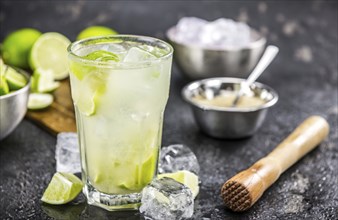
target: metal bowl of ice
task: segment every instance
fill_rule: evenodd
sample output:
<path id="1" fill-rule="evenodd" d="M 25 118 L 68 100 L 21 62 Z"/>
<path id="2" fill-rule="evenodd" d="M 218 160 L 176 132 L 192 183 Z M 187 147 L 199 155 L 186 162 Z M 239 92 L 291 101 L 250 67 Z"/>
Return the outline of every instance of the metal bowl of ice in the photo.
<path id="1" fill-rule="evenodd" d="M 166 33 L 167 37 L 174 48 L 174 58 L 177 64 L 184 74 L 190 79 L 200 79 L 214 77 L 231 77 L 246 78 L 250 72 L 257 63 L 265 47 L 266 39 L 260 34 L 245 24 L 228 19 L 221 18 L 212 22 L 208 22 L 202 19 L 191 17 L 180 19 L 176 26 L 170 28 Z"/>

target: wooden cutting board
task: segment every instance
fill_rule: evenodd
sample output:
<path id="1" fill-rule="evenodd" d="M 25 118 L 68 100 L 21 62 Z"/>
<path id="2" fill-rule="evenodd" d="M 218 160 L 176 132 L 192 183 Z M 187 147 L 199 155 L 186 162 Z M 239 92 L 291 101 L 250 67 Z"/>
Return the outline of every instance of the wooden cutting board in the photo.
<path id="1" fill-rule="evenodd" d="M 71 97 L 70 86 L 69 78 L 60 82 L 60 86 L 54 93 L 54 101 L 51 106 L 43 110 L 35 111 L 28 110 L 26 114 L 26 118 L 32 121 L 55 136 L 60 132 L 76 132 L 76 127 L 74 109 Z"/>

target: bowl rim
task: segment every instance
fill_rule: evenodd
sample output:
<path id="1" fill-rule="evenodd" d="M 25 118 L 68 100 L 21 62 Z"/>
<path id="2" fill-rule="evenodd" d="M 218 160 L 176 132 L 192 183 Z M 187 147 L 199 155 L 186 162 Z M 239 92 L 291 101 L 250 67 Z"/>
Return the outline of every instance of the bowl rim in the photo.
<path id="1" fill-rule="evenodd" d="M 24 76 L 27 80 L 27 84 L 23 87 L 8 94 L 0 96 L 0 100 L 5 100 L 3 99 L 9 98 L 13 96 L 15 96 L 19 94 L 24 93 L 28 90 L 29 90 L 30 85 L 31 81 L 31 78 L 27 71 L 24 70 L 20 68 L 11 66 L 9 66 L 19 72 L 20 74 L 24 75 Z"/>
<path id="2" fill-rule="evenodd" d="M 213 77 L 215 78 L 210 78 L 199 80 L 194 81 L 190 83 L 183 87 L 181 94 L 184 100 L 191 105 L 200 109 L 209 111 L 228 112 L 253 112 L 257 111 L 271 107 L 276 104 L 279 98 L 277 92 L 270 87 L 264 84 L 258 82 L 254 82 L 253 84 L 262 89 L 266 89 L 273 97 L 271 100 L 262 105 L 255 107 L 246 108 L 226 107 L 220 107 L 200 104 L 191 100 L 191 96 L 189 94 L 190 91 L 199 87 L 209 81 L 215 80 L 219 80 L 222 83 L 229 83 L 238 84 L 246 80 L 241 78 L 225 77 Z"/>
<path id="3" fill-rule="evenodd" d="M 171 26 L 166 32 L 166 34 L 165 34 L 170 43 L 174 44 L 191 49 L 200 49 L 210 52 L 216 52 L 233 51 L 237 51 L 248 50 L 261 47 L 265 45 L 267 43 L 267 39 L 264 36 L 254 29 L 250 27 L 250 31 L 255 34 L 257 34 L 258 38 L 257 40 L 250 42 L 247 46 L 241 47 L 226 47 L 219 49 L 200 46 L 196 44 L 186 44 L 179 42 L 175 41 L 171 36 L 171 32 L 173 32 L 176 28 L 176 26 Z"/>

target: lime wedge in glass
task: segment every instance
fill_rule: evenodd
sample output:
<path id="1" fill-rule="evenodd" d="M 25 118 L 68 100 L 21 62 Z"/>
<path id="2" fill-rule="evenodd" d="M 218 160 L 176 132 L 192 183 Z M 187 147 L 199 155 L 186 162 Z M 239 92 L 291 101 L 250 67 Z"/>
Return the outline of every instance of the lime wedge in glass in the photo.
<path id="1" fill-rule="evenodd" d="M 46 93 L 51 92 L 57 89 L 60 85 L 60 83 L 54 81 L 54 76 L 52 71 L 50 70 L 44 70 L 40 68 L 39 68 L 34 71 L 32 78 L 31 88 L 33 92 Z"/>
<path id="2" fill-rule="evenodd" d="M 59 173 L 55 173 L 52 179 L 44 193 L 41 199 L 43 202 L 54 205 L 65 204 L 71 201 L 76 198 L 79 193 L 81 192 L 83 185 L 82 181 L 77 177 L 73 174 L 67 173 L 63 173 L 57 172 Z"/>
<path id="3" fill-rule="evenodd" d="M 53 96 L 50 94 L 32 93 L 29 96 L 28 100 L 28 104 L 27 105 L 28 109 L 33 110 L 37 110 L 46 108 L 52 104 L 53 100 Z"/>
<path id="4" fill-rule="evenodd" d="M 38 68 L 45 69 L 49 69 L 53 71 L 54 79 L 59 80 L 66 78 L 69 74 L 68 67 L 67 48 L 70 43 L 69 39 L 62 35 L 58 33 L 53 32 L 49 32 L 44 34 L 40 36 L 34 44 L 30 54 L 30 65 L 33 70 Z"/>
<path id="5" fill-rule="evenodd" d="M 169 173 L 159 174 L 158 177 L 159 179 L 164 177 L 168 177 L 173 179 L 187 186 L 192 192 L 195 199 L 199 192 L 198 177 L 198 176 L 191 172 L 186 170 L 182 170 L 174 173 Z"/>
<path id="6" fill-rule="evenodd" d="M 21 74 L 18 72 L 13 68 L 9 66 L 8 67 L 5 73 L 5 77 L 7 81 L 10 91 L 17 90 L 24 87 L 27 83 L 27 81 L 25 77 Z"/>

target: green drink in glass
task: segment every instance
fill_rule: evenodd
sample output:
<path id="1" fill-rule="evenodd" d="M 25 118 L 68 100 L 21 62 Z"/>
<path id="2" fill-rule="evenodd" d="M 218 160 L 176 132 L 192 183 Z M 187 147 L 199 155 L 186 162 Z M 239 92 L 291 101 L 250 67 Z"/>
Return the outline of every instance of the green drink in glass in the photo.
<path id="1" fill-rule="evenodd" d="M 80 146 L 82 171 L 82 178 L 85 185 L 83 191 L 89 203 L 109 210 L 130 209 L 137 209 L 140 201 L 140 192 L 153 179 L 157 172 L 158 156 L 161 144 L 163 113 L 168 99 L 172 58 L 173 49 L 170 45 L 160 40 L 148 37 L 121 35 L 116 35 L 107 37 L 91 38 L 72 43 L 68 48 L 69 54 L 70 77 L 72 98 L 75 106 L 76 120 Z"/>

